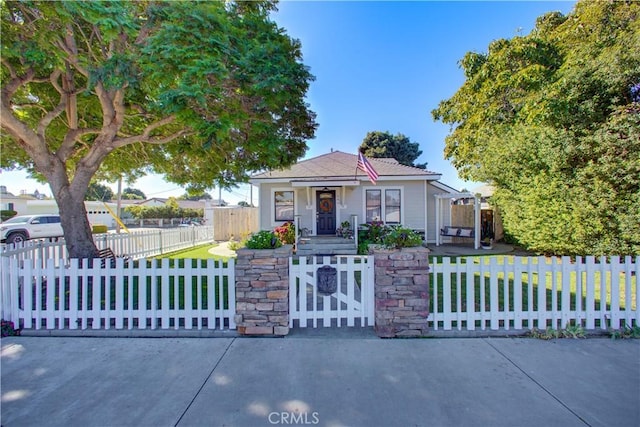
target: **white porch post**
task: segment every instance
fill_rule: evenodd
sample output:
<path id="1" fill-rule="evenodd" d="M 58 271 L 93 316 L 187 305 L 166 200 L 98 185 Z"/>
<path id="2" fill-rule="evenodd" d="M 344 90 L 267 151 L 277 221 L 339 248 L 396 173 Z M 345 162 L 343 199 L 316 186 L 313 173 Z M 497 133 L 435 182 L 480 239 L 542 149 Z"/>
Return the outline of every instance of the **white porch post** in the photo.
<path id="1" fill-rule="evenodd" d="M 480 232 L 481 210 L 480 198 L 478 195 L 474 195 L 474 224 L 475 230 L 474 247 L 476 250 L 480 248 Z"/>
<path id="2" fill-rule="evenodd" d="M 441 210 L 440 212 L 441 199 L 436 194 L 435 201 L 435 213 L 436 211 L 435 217 L 436 227 L 435 234 L 436 242 L 436 246 L 439 246 L 441 242 L 440 229 L 440 218 Z"/>

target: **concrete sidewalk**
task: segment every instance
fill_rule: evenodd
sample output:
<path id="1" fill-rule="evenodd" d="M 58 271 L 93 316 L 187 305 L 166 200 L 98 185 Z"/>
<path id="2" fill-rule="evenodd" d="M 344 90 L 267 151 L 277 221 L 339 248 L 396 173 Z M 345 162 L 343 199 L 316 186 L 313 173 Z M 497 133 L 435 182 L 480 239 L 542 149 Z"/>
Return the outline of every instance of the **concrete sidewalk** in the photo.
<path id="1" fill-rule="evenodd" d="M 281 425 L 368 426 L 635 426 L 640 424 L 640 340 L 613 341 L 602 338 L 548 341 L 522 338 L 444 339 L 391 340 L 300 336 L 281 339 L 238 338 L 167 338 L 161 339 L 12 337 L 1 340 L 2 426 L 258 426 Z"/>

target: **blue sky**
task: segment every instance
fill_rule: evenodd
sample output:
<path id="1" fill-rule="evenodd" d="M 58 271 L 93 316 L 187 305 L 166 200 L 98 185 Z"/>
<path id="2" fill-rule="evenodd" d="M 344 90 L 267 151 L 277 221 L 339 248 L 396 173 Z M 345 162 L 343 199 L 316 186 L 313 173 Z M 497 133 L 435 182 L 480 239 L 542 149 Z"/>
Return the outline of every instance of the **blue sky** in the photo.
<path id="1" fill-rule="evenodd" d="M 442 182 L 459 189 L 472 189 L 480 184 L 460 180 L 455 169 L 443 158 L 444 140 L 450 126 L 433 121 L 430 113 L 440 101 L 453 95 L 465 80 L 457 63 L 467 51 L 485 52 L 490 41 L 530 33 L 537 17 L 549 11 L 571 12 L 575 1 L 555 2 L 548 1 L 450 2 L 415 1 L 404 2 L 283 1 L 272 18 L 292 37 L 301 40 L 304 61 L 316 78 L 308 94 L 308 102 L 316 113 L 319 127 L 315 138 L 308 143 L 307 157 L 314 157 L 334 150 L 355 153 L 368 131 L 388 131 L 394 134 L 402 133 L 419 144 L 423 153 L 418 162 L 428 162 L 428 169 L 442 174 Z M 174 184 L 164 182 L 160 176 L 148 176 L 131 185 L 140 189 L 149 197 L 165 197 L 182 195 L 184 191 Z M 16 195 L 22 190 L 51 193 L 48 186 L 26 179 L 25 173 L 4 171 L 0 176 L 0 182 Z M 232 203 L 248 199 L 249 191 L 246 185 L 222 194 L 223 199 Z M 211 191 L 214 198 L 218 198 L 218 189 Z"/>

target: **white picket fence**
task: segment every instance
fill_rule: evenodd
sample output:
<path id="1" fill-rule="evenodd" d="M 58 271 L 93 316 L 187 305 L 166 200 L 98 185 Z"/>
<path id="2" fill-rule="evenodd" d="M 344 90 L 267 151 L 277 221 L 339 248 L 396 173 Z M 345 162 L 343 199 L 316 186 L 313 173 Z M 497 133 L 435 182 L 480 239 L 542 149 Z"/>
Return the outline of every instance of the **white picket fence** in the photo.
<path id="1" fill-rule="evenodd" d="M 563 329 L 570 325 L 579 325 L 586 330 L 607 329 L 618 329 L 640 325 L 640 289 L 637 284 L 640 273 L 640 257 L 626 257 L 622 260 L 618 257 L 596 257 L 590 256 L 585 258 L 505 257 L 503 263 L 499 263 L 497 257 L 444 259 L 431 265 L 431 306 L 429 319 L 432 330 L 500 330 Z"/>
<path id="2" fill-rule="evenodd" d="M 342 256 L 306 257 L 300 256 L 297 264 L 291 257 L 289 263 L 289 327 L 309 327 L 317 328 L 319 320 L 323 327 L 340 326 L 354 327 L 374 326 L 374 269 L 372 256 Z M 336 291 L 329 295 L 324 295 L 318 292 L 318 270 L 325 266 L 329 266 L 335 269 Z"/>
<path id="3" fill-rule="evenodd" d="M 188 248 L 213 241 L 213 226 L 194 226 L 192 227 L 180 227 L 173 229 L 135 231 L 128 233 L 110 233 L 94 235 L 94 240 L 98 249 L 110 248 L 118 256 L 124 256 L 134 259 L 156 256 L 164 253 Z M 47 260 L 65 260 L 69 259 L 64 238 L 55 241 L 37 240 L 27 241 L 17 244 L 1 245 L 0 250 L 0 256 L 21 260 L 31 260 L 43 263 Z"/>
<path id="4" fill-rule="evenodd" d="M 120 258 L 112 266 L 110 262 L 71 259 L 68 264 L 48 260 L 45 266 L 27 259 L 22 261 L 2 256 L 1 318 L 13 321 L 16 326 L 25 329 L 69 330 L 98 329 L 135 330 L 148 329 L 235 329 L 235 271 L 233 258 L 226 264 L 212 260 L 156 260 L 126 261 Z"/>

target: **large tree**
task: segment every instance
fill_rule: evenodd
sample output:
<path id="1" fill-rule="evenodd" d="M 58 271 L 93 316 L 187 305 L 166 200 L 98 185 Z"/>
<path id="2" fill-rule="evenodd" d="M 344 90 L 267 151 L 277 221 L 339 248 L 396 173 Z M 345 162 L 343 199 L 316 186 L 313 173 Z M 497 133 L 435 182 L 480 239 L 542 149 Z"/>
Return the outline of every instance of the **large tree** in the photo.
<path id="1" fill-rule="evenodd" d="M 413 163 L 423 153 L 419 148 L 419 144 L 413 142 L 406 136 L 400 133 L 393 135 L 388 132 L 375 131 L 368 132 L 360 146 L 359 149 L 365 156 L 376 158 L 395 158 L 400 164 L 425 169 L 428 163 L 418 164 Z"/>
<path id="2" fill-rule="evenodd" d="M 464 178 L 493 183 L 496 187 L 495 202 L 501 207 L 505 228 L 523 244 L 539 252 L 562 254 L 640 254 L 640 103 L 637 94 L 640 89 L 640 3 L 579 1 L 568 16 L 552 13 L 541 16 L 531 34 L 492 42 L 487 53 L 467 53 L 460 63 L 466 77 L 464 84 L 450 99 L 442 101 L 432 113 L 435 119 L 451 124 L 451 131 L 446 140 L 445 154 L 453 163 Z"/>
<path id="3" fill-rule="evenodd" d="M 92 179 L 116 179 L 123 175 L 128 181 L 149 171 L 165 174 L 169 180 L 198 190 L 243 181 L 251 171 L 290 165 L 306 152 L 306 141 L 316 132 L 315 116 L 303 100 L 312 77 L 301 61 L 300 45 L 268 18 L 275 5 L 275 1 L 235 2 L 112 1 L 72 2 L 2 1 L 1 6 L 2 22 L 1 115 L 2 168 L 25 168 L 48 183 L 58 204 L 69 253 L 72 257 L 94 257 L 97 253 L 82 200 Z"/>

